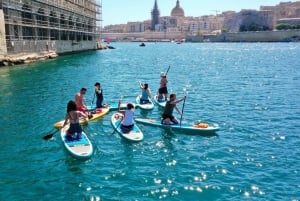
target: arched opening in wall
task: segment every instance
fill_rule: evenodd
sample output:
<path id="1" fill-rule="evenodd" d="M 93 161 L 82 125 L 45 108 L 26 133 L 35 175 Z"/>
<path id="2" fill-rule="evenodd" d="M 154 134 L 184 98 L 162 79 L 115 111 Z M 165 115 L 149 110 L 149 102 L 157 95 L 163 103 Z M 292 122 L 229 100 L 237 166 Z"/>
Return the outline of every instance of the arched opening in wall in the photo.
<path id="1" fill-rule="evenodd" d="M 37 30 L 38 40 L 47 40 L 48 38 L 48 31 L 45 27 L 44 29 L 43 26 L 47 26 L 48 24 L 46 23 L 48 23 L 47 19 L 45 15 L 44 9 L 40 8 L 38 9 L 38 13 L 36 17 L 37 21 L 37 23 L 39 26 Z"/>
<path id="2" fill-rule="evenodd" d="M 76 20 L 76 28 L 77 30 L 81 30 L 81 26 L 80 19 L 78 17 Z"/>
<path id="3" fill-rule="evenodd" d="M 50 39 L 53 40 L 58 40 L 59 38 L 59 30 L 58 32 L 59 24 L 59 19 L 57 18 L 57 14 L 53 11 L 51 11 L 49 15 L 50 32 Z"/>
<path id="4" fill-rule="evenodd" d="M 22 12 L 21 17 L 22 15 L 22 21 L 24 25 L 22 28 L 22 31 L 23 39 L 28 40 L 32 39 L 34 38 L 34 34 L 33 27 L 26 25 L 32 25 L 33 23 L 33 18 L 32 9 L 30 5 L 24 4 L 22 7 Z"/>
<path id="5" fill-rule="evenodd" d="M 69 16 L 69 24 L 68 22 L 69 26 L 69 29 L 73 29 L 74 27 L 73 16 Z"/>
<path id="6" fill-rule="evenodd" d="M 67 40 L 67 32 L 62 30 L 63 31 L 60 31 L 61 40 Z"/>
<path id="7" fill-rule="evenodd" d="M 37 21 L 37 24 L 40 26 L 47 26 L 47 16 L 46 18 L 44 10 L 43 8 L 39 8 L 38 11 L 38 13 L 36 17 Z"/>
<path id="8" fill-rule="evenodd" d="M 82 29 L 85 33 L 87 30 L 86 31 L 87 23 L 85 20 L 82 20 L 83 24 L 82 22 Z"/>
<path id="9" fill-rule="evenodd" d="M 14 25 L 15 24 L 13 27 L 14 31 L 14 35 L 15 39 L 19 39 L 19 26 L 18 26 L 16 21 L 14 21 Z"/>
<path id="10" fill-rule="evenodd" d="M 92 20 L 89 20 L 88 25 L 88 32 L 93 32 Z"/>
<path id="11" fill-rule="evenodd" d="M 66 19 L 65 21 L 65 16 L 66 15 L 62 14 L 60 16 L 60 28 L 64 28 L 62 29 L 67 28 Z"/>
<path id="12" fill-rule="evenodd" d="M 82 35 L 79 31 L 76 35 L 76 41 L 81 41 L 82 37 Z"/>
<path id="13" fill-rule="evenodd" d="M 75 32 L 73 31 L 72 30 L 69 34 L 69 40 L 70 40 L 74 41 L 75 39 Z"/>
<path id="14" fill-rule="evenodd" d="M 33 16 L 31 6 L 30 6 L 26 4 L 25 3 L 22 7 L 22 20 L 23 24 L 34 24 L 32 23 L 33 19 Z"/>

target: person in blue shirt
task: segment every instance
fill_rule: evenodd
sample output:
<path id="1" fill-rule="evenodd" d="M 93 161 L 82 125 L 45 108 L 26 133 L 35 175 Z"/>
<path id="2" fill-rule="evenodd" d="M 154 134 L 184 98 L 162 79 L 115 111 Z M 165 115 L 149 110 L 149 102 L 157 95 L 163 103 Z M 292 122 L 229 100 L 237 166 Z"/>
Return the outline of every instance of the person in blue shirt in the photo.
<path id="1" fill-rule="evenodd" d="M 149 88 L 147 83 L 144 84 L 140 83 L 140 87 L 142 91 L 142 94 L 140 100 L 140 104 L 146 104 L 150 102 L 149 99 L 150 98 L 152 98 L 151 92 Z"/>

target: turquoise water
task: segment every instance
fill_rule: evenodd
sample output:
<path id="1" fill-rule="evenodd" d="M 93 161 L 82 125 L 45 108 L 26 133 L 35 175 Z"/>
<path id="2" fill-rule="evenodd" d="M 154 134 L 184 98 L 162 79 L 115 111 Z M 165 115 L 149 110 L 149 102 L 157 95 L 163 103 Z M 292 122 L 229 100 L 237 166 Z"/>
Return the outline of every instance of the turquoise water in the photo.
<path id="1" fill-rule="evenodd" d="M 136 43 L 111 43 L 117 49 L 62 56 L 54 60 L 26 65 L 0 68 L 0 129 L 1 133 L 0 148 L 0 183 L 1 189 L 0 200 L 166 200 L 300 200 L 300 72 L 299 67 L 300 43 L 203 43 L 199 44 L 147 43 L 145 48 Z M 75 159 L 64 150 L 58 133 L 48 142 L 41 138 L 52 131 L 55 122 L 64 118 L 67 102 L 83 87 L 89 88 L 86 95 L 87 103 L 91 103 L 94 83 L 100 81 L 104 89 L 105 103 L 116 103 L 121 97 L 124 102 L 133 101 L 140 92 L 138 81 L 148 82 L 153 94 L 158 88 L 160 71 L 166 71 L 170 65 L 168 91 L 175 92 L 179 98 L 187 94 L 183 117 L 183 121 L 190 122 L 197 120 L 220 124 L 221 130 L 215 135 L 191 135 L 139 124 L 145 136 L 142 143 L 128 143 L 115 134 L 110 123 L 111 112 L 97 121 L 92 122 L 84 127 L 96 150 L 90 160 L 82 161 Z M 162 110 L 156 107 L 153 111 L 145 112 L 136 109 L 135 116 L 158 118 Z M 180 109 L 183 103 L 178 103 Z"/>

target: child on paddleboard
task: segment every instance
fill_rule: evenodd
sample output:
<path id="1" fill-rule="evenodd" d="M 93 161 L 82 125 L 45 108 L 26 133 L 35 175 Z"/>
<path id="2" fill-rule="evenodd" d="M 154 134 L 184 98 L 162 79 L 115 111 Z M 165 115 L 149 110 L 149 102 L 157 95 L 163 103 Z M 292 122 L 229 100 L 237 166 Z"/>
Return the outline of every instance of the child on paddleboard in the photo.
<path id="1" fill-rule="evenodd" d="M 94 86 L 95 86 L 95 94 L 94 94 L 96 97 L 96 108 L 101 108 L 104 106 L 102 105 L 103 99 L 103 91 L 101 87 L 101 84 L 98 82 L 96 82 Z"/>
<path id="2" fill-rule="evenodd" d="M 181 115 L 182 115 L 181 111 L 177 108 L 176 104 L 180 102 L 185 100 L 186 98 L 186 96 L 185 95 L 182 99 L 176 100 L 176 94 L 172 94 L 171 93 L 170 98 L 166 103 L 166 105 L 164 111 L 162 115 L 162 124 L 170 125 L 173 124 L 178 124 L 178 121 L 176 117 L 174 115 L 173 117 L 173 112 L 174 108 L 175 108 L 177 112 Z"/>
<path id="3" fill-rule="evenodd" d="M 82 112 L 77 110 L 77 106 L 75 102 L 71 100 L 71 101 L 68 102 L 67 107 L 67 112 L 65 118 L 65 120 L 63 126 L 64 128 L 69 122 L 70 124 L 69 128 L 66 133 L 67 135 L 67 139 L 70 140 L 78 139 L 81 137 L 82 129 L 81 125 L 79 123 L 79 119 L 80 117 L 87 118 L 87 116 L 86 114 Z M 76 135 L 77 133 L 77 137 Z"/>

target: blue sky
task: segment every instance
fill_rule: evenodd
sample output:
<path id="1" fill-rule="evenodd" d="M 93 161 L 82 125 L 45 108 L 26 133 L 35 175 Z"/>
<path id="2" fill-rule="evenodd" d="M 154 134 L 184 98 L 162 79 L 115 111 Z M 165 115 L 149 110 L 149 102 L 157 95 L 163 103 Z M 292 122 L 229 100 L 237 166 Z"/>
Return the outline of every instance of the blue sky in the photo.
<path id="1" fill-rule="evenodd" d="M 128 22 L 142 21 L 152 18 L 150 13 L 152 9 L 154 4 L 154 0 L 127 0 L 129 1 L 121 0 L 102 0 L 102 18 L 103 20 L 102 25 L 104 26 L 112 24 L 124 24 Z M 220 12 L 231 10 L 239 12 L 242 9 L 254 9 L 259 10 L 260 5 L 271 5 L 271 6 L 279 4 L 281 2 L 285 2 L 285 0 L 180 0 L 180 4 L 185 12 L 185 16 L 192 16 L 196 17 L 204 15 L 216 14 L 216 10 Z M 176 6 L 176 0 L 157 0 L 157 1 L 161 16 L 170 16 L 171 10 Z"/>

